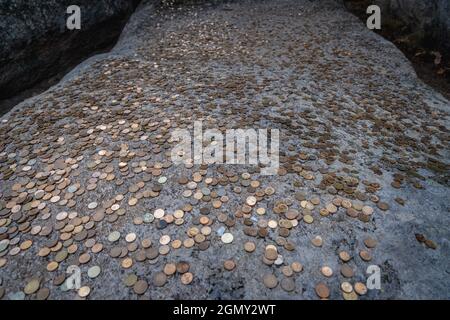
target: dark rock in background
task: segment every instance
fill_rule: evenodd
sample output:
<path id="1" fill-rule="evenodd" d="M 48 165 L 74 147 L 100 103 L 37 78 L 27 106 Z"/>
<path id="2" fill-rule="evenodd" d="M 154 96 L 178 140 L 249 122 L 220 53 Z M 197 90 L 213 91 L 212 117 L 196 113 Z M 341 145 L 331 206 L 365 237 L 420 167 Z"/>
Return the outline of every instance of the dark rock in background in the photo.
<path id="1" fill-rule="evenodd" d="M 398 24 L 407 29 L 411 34 L 410 38 L 417 40 L 424 46 L 428 47 L 437 46 L 443 51 L 450 52 L 450 0 L 373 0 L 374 4 L 379 4 L 389 22 L 394 23 L 394 20 Z"/>
<path id="2" fill-rule="evenodd" d="M 380 6 L 381 12 L 382 28 L 388 28 L 400 35 L 405 36 L 407 41 L 411 42 L 417 46 L 422 46 L 430 48 L 439 49 L 445 53 L 450 53 L 450 0 L 342 0 L 346 5 L 364 15 L 368 6 L 374 4 Z"/>
<path id="3" fill-rule="evenodd" d="M 368 16 L 366 10 L 369 5 L 375 4 L 381 7 L 381 30 L 373 30 L 391 41 L 403 52 L 412 63 L 417 74 L 424 82 L 433 87 L 450 100 L 450 0 L 342 0 L 346 7 L 365 22 Z"/>
<path id="4" fill-rule="evenodd" d="M 69 0 L 0 0 L 0 64 L 0 99 L 9 98 L 31 87 L 62 72 L 66 72 L 86 58 L 98 51 L 110 47 L 116 41 L 129 17 L 133 12 L 140 0 L 79 0 L 75 1 Z M 67 30 L 66 25 L 66 19 L 70 16 L 66 12 L 68 6 L 77 4 L 81 9 L 81 30 Z"/>

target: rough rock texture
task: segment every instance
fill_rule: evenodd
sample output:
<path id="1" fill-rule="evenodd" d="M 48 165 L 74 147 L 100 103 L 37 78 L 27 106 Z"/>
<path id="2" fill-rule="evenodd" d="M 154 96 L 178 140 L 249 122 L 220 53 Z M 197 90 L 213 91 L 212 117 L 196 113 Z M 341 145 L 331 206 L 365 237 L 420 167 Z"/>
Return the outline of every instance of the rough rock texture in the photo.
<path id="1" fill-rule="evenodd" d="M 111 45 L 117 38 L 128 18 L 138 4 L 139 0 L 81 0 L 75 2 L 81 9 L 81 30 L 70 31 L 66 27 L 66 20 L 68 16 L 66 10 L 68 6 L 74 4 L 72 0 L 0 0 L 0 100 L 10 97 L 35 84 L 79 63 L 93 52 Z"/>
<path id="2" fill-rule="evenodd" d="M 20 104 L 0 119 L 0 215 L 0 235 L 5 241 L 0 256 L 0 285 L 6 299 L 36 299 L 36 293 L 22 293 L 30 279 L 39 278 L 41 287 L 50 289 L 50 299 L 76 299 L 78 293 L 54 282 L 70 265 L 80 264 L 83 285 L 91 288 L 89 299 L 219 299 L 317 299 L 315 288 L 320 281 L 329 285 L 331 299 L 342 299 L 341 282 L 366 282 L 368 265 L 381 267 L 381 290 L 370 290 L 359 299 L 402 298 L 450 298 L 449 256 L 450 250 L 449 185 L 449 102 L 418 79 L 407 59 L 392 44 L 369 30 L 337 1 L 280 0 L 276 1 L 241 1 L 225 6 L 188 8 L 156 12 L 148 5 L 134 15 L 113 51 L 88 60 L 53 88 Z M 204 128 L 267 128 L 280 130 L 281 171 L 275 176 L 260 176 L 257 168 L 237 165 L 182 166 L 173 164 L 168 155 L 174 145 L 170 133 L 177 127 L 192 128 L 194 120 L 203 120 Z M 199 218 L 208 216 L 212 233 L 205 236 L 209 248 L 196 243 L 192 248 L 163 247 L 161 235 L 170 235 L 171 240 L 187 241 L 189 228 L 201 229 Z M 164 286 L 156 287 L 154 278 L 169 262 L 187 261 L 194 276 L 192 284 L 182 284 L 179 272 L 170 276 Z M 141 222 L 158 208 L 163 208 L 167 216 L 183 208 L 184 223 L 165 225 L 159 220 Z M 152 247 L 162 251 L 158 258 L 136 259 L 145 238 L 152 239 Z M 123 282 L 130 273 L 150 285 L 141 297 Z M 263 263 L 264 249 L 269 243 L 279 250 L 281 265 Z M 285 206 L 299 214 L 289 224 L 293 228 L 265 227 L 270 219 L 286 225 Z M 266 214 L 243 213 L 248 195 L 257 197 L 256 207 L 266 208 Z M 291 275 L 283 268 L 297 260 L 303 264 L 303 272 Z M 279 280 L 274 289 L 266 288 L 262 279 L 271 273 Z M 87 277 L 87 270 L 97 264 L 103 271 L 95 280 Z M 221 227 L 235 236 L 229 245 L 220 241 Z M 133 251 L 124 238 L 129 233 L 136 233 L 137 250 Z M 236 269 L 226 272 L 223 265 L 226 259 L 235 259 Z M 253 254 L 242 249 L 246 240 L 257 244 Z M 370 236 L 379 243 L 369 250 L 363 241 Z M 119 231 L 121 236 L 115 243 L 108 240 L 111 231 Z M 103 245 L 103 250 L 94 254 L 91 249 L 92 241 Z M 319 271 L 327 265 L 335 272 L 328 278 Z M 59 263 L 55 271 L 47 271 L 47 264 L 58 259 Z M 344 265 L 355 274 L 346 278 L 340 273 Z M 362 249 L 371 253 L 371 262 L 360 258 Z M 321 235 L 322 247 L 315 247 L 310 240 Z M 347 251 L 351 259 L 344 263 L 337 253 Z M 73 212 L 71 218 L 56 219 L 60 212 Z M 79 263 L 83 253 L 91 253 L 88 263 Z M 47 256 L 37 254 L 48 246 Z M 112 258 L 113 248 L 122 257 Z M 304 216 L 315 218 L 309 224 Z M 273 186 L 274 195 L 265 191 Z"/>

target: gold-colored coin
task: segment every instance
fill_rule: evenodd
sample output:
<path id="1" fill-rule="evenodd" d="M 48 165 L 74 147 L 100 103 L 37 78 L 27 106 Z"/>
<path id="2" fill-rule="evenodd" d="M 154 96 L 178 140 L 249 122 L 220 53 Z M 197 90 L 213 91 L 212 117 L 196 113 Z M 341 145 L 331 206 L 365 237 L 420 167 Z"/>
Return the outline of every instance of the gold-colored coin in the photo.
<path id="1" fill-rule="evenodd" d="M 78 291 L 78 295 L 83 298 L 88 296 L 89 295 L 91 291 L 90 287 L 86 286 L 81 287 Z"/>
<path id="2" fill-rule="evenodd" d="M 361 295 L 365 295 L 367 293 L 367 289 L 366 285 L 360 282 L 356 282 L 354 286 L 354 289 L 357 294 Z"/>
<path id="3" fill-rule="evenodd" d="M 249 241 L 244 244 L 244 247 L 245 251 L 249 252 L 253 252 L 256 248 L 256 246 L 254 242 Z"/>
<path id="4" fill-rule="evenodd" d="M 353 291 L 353 289 L 352 285 L 348 282 L 342 282 L 341 285 L 341 290 L 346 293 L 349 293 Z"/>
<path id="5" fill-rule="evenodd" d="M 47 266 L 47 271 L 51 272 L 56 270 L 58 268 L 59 264 L 57 262 L 54 261 L 50 262 Z"/>
<path id="6" fill-rule="evenodd" d="M 123 259 L 121 263 L 121 265 L 124 269 L 128 269 L 129 268 L 133 265 L 133 261 L 132 259 L 128 257 L 128 258 Z"/>
<path id="7" fill-rule="evenodd" d="M 181 278 L 181 282 L 186 285 L 190 284 L 193 280 L 193 274 L 189 272 L 185 272 L 187 273 L 182 274 Z"/>
<path id="8" fill-rule="evenodd" d="M 164 268 L 163 272 L 167 275 L 170 276 L 168 275 L 173 275 L 176 271 L 176 265 L 173 263 L 169 263 L 165 265 Z"/>
<path id="9" fill-rule="evenodd" d="M 303 269 L 303 265 L 299 262 L 293 262 L 291 265 L 292 270 L 297 273 L 301 272 Z"/>
<path id="10" fill-rule="evenodd" d="M 325 266 L 321 268 L 321 272 L 324 276 L 329 277 L 330 277 L 334 274 L 333 273 L 332 269 L 328 266 Z"/>

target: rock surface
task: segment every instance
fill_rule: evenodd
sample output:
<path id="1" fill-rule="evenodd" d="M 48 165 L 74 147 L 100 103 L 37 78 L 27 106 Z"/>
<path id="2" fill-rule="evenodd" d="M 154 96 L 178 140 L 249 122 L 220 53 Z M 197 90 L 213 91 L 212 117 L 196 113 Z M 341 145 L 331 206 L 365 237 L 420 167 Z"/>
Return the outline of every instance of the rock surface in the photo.
<path id="1" fill-rule="evenodd" d="M 0 119 L 0 207 L 0 234 L 6 247 L 0 254 L 0 281 L 6 299 L 36 299 L 36 293 L 23 294 L 37 285 L 29 280 L 38 276 L 40 286 L 50 289 L 50 299 L 74 299 L 89 294 L 88 299 L 244 299 L 313 299 L 329 293 L 331 299 L 354 298 L 358 295 L 344 295 L 341 290 L 343 281 L 365 283 L 369 265 L 381 267 L 381 289 L 370 290 L 359 299 L 406 298 L 450 299 L 448 268 L 450 255 L 448 101 L 420 81 L 405 57 L 390 43 L 370 31 L 337 1 L 282 0 L 278 1 L 240 1 L 234 4 L 156 11 L 150 4 L 134 14 L 113 51 L 87 60 L 49 91 L 22 103 Z M 194 120 L 203 120 L 204 128 L 264 128 L 280 130 L 281 171 L 276 176 L 262 176 L 254 166 L 181 166 L 171 163 L 168 153 L 174 145 L 170 134 L 176 127 L 192 128 Z M 81 266 L 83 290 L 77 292 L 60 285 L 57 279 L 73 264 Z M 166 216 L 183 209 L 184 223 L 165 225 L 159 218 L 142 223 L 142 219 L 159 215 L 164 208 Z M 184 267 L 172 275 L 169 263 L 187 262 L 194 279 L 190 284 Z M 206 216 L 212 232 L 203 238 L 194 236 Z M 96 279 L 88 277 L 89 268 L 99 264 L 102 271 Z M 166 238 L 194 243 L 194 247 L 176 246 Z M 286 206 L 300 214 L 287 223 Z M 247 199 L 254 195 L 257 203 L 248 215 Z M 231 244 L 220 241 L 223 231 L 233 235 Z M 243 249 L 247 240 L 256 244 L 253 253 Z M 103 244 L 103 250 L 93 254 L 92 243 Z M 143 238 L 152 240 L 150 250 L 144 251 Z M 345 250 L 351 259 L 346 263 L 338 255 Z M 281 264 L 267 261 L 278 252 Z M 130 245 L 135 236 L 124 237 L 135 232 L 137 252 Z M 264 215 L 254 213 L 258 207 L 266 208 Z M 141 262 L 140 249 L 148 254 Z M 43 248 L 47 255 L 37 256 Z M 69 219 L 63 212 L 73 212 Z"/>
<path id="2" fill-rule="evenodd" d="M 0 0 L 0 64 L 0 99 L 8 98 L 62 71 L 68 72 L 67 67 L 73 67 L 94 52 L 109 46 L 115 41 L 120 34 L 126 22 L 138 3 L 138 0 L 82 0 L 75 2 L 81 7 L 81 30 L 70 30 L 66 29 L 67 7 L 74 3 L 69 0 Z"/>

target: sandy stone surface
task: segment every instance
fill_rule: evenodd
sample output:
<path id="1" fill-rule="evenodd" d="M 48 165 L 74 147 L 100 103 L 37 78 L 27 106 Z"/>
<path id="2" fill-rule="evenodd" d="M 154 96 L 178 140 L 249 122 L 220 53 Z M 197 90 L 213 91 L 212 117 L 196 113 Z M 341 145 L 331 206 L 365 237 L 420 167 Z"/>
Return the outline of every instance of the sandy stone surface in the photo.
<path id="1" fill-rule="evenodd" d="M 114 51 L 86 61 L 54 88 L 21 104 L 1 118 L 0 167 L 0 238 L 4 247 L 0 252 L 0 286 L 3 299 L 37 299 L 50 290 L 49 299 L 132 299 L 316 299 L 329 289 L 329 299 L 450 298 L 449 257 L 450 235 L 448 169 L 448 101 L 420 81 L 404 56 L 390 43 L 366 29 L 364 25 L 335 1 L 282 0 L 278 1 L 245 1 L 225 5 L 159 10 L 144 4 L 131 19 Z M 177 128 L 191 129 L 195 120 L 202 120 L 204 129 L 251 128 L 280 129 L 280 171 L 274 176 L 262 176 L 256 166 L 225 165 L 193 166 L 174 165 L 170 160 L 171 132 Z M 368 266 L 377 265 L 381 270 L 381 289 L 368 290 L 366 295 L 343 295 L 341 283 L 366 283 Z M 81 267 L 81 291 L 68 290 L 54 281 L 72 265 Z M 88 269 L 100 265 L 101 273 L 91 280 Z M 231 243 L 222 242 L 222 232 L 234 235 Z M 174 222 L 167 216 L 179 215 L 182 209 L 183 221 Z M 194 246 L 173 248 L 190 238 Z M 249 253 L 243 245 L 251 240 L 256 247 Z M 245 205 L 249 195 L 257 198 L 254 206 Z M 344 262 L 338 255 L 344 250 L 351 260 Z M 100 253 L 92 252 L 93 244 L 103 244 Z M 163 208 L 167 226 L 153 215 L 160 216 Z M 143 240 L 150 238 L 152 245 L 144 249 Z M 257 207 L 266 209 L 263 215 L 256 214 Z M 45 258 L 38 255 L 43 249 L 49 251 Z M 277 222 L 275 228 L 268 227 L 269 220 Z M 171 262 L 180 267 L 173 274 Z M 189 266 L 189 272 L 180 263 L 184 260 Z"/>

